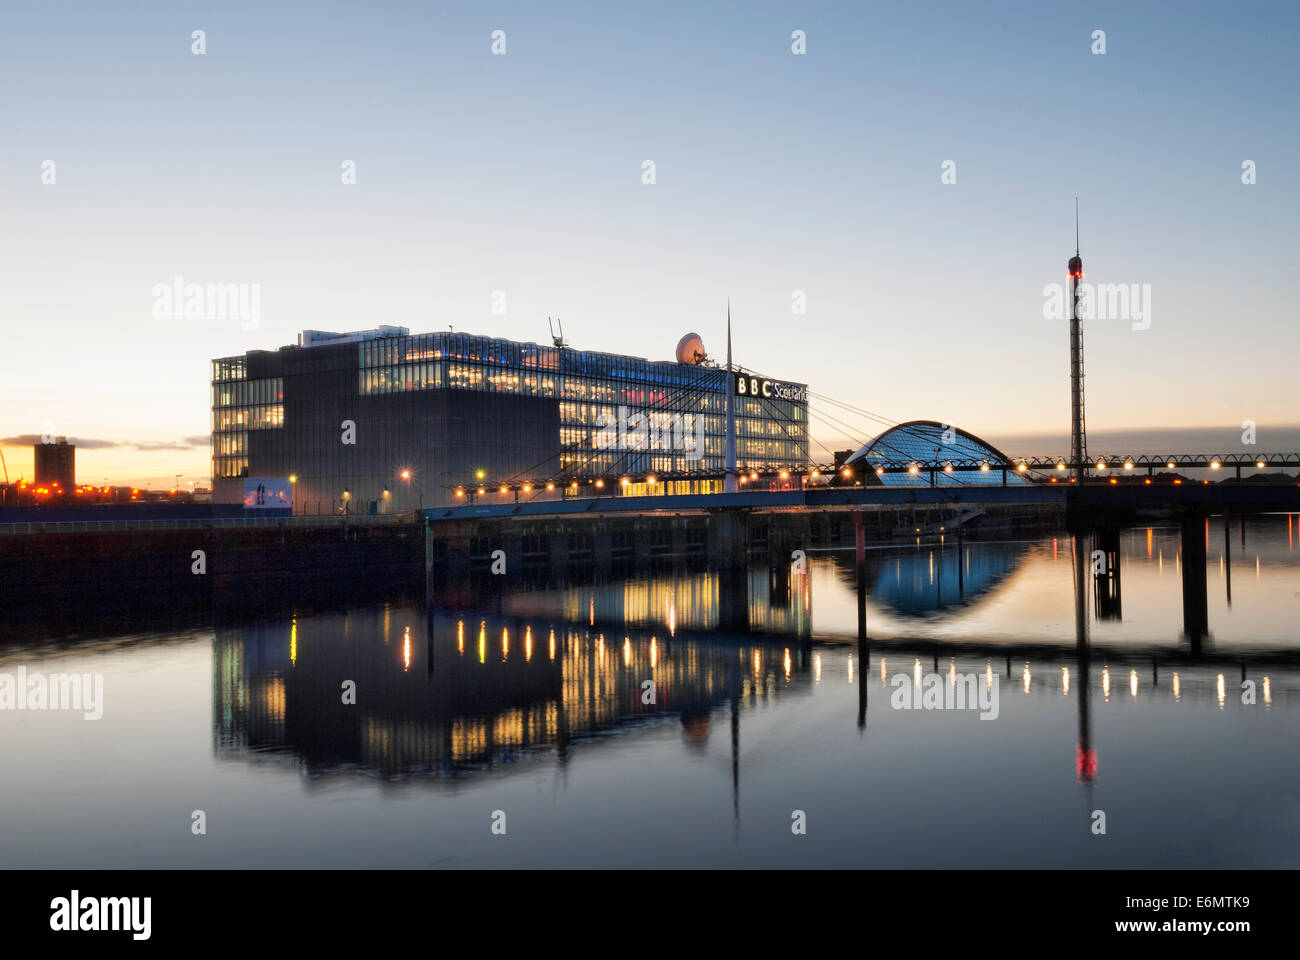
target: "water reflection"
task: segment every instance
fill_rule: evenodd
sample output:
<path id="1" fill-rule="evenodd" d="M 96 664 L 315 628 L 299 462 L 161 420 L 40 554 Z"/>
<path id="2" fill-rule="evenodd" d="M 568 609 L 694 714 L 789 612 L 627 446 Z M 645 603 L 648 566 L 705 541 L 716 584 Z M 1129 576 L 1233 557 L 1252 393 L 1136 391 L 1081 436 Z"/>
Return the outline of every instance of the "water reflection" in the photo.
<path id="1" fill-rule="evenodd" d="M 217 749 L 224 754 L 266 753 L 293 756 L 312 777 L 357 769 L 384 777 L 452 777 L 509 764 L 536 752 L 553 751 L 559 765 L 567 762 L 572 746 L 623 729 L 678 722 L 685 743 L 703 744 L 712 734 L 714 713 L 725 703 L 771 705 L 809 690 L 812 655 L 808 647 L 720 641 L 690 631 L 673 635 L 636 627 L 613 633 L 588 626 L 486 613 L 425 615 L 415 606 L 295 619 L 291 625 L 218 629 L 214 641 L 213 727 Z M 355 682 L 356 704 L 344 704 L 342 689 L 346 680 Z"/>
<path id="2" fill-rule="evenodd" d="M 157 837 L 157 824 L 175 816 L 175 786 L 247 808 L 247 823 L 225 806 L 223 843 L 200 848 L 231 858 L 221 865 L 426 865 L 447 856 L 512 865 L 1119 866 L 1280 866 L 1299 840 L 1300 773 L 1290 761 L 1300 743 L 1300 656 L 1293 636 L 1300 568 L 1300 532 L 1291 517 L 1266 517 L 1195 529 L 1205 550 L 1203 635 L 1188 633 L 1184 528 L 1144 527 L 1012 543 L 910 543 L 870 550 L 860 595 L 852 551 L 808 551 L 808 568 L 765 564 L 736 576 L 674 562 L 613 578 L 479 580 L 442 593 L 432 610 L 409 598 L 342 609 L 311 607 L 212 614 L 214 626 L 125 635 L 114 620 L 106 637 L 0 645 L 0 672 L 47 663 L 46 670 L 104 671 L 109 707 L 99 725 L 1 712 L 0 765 L 31 786 L 0 810 L 0 857 L 13 864 L 193 863 L 194 850 Z M 951 692 L 970 682 L 999 702 L 996 723 L 972 711 L 896 709 L 895 693 L 934 685 Z M 483 811 L 502 807 L 527 816 L 527 844 L 489 846 Z M 126 819 L 111 836 L 85 810 L 84 781 L 116 797 Z M 816 816 L 803 861 L 780 845 L 795 807 Z M 1087 813 L 1122 809 L 1125 828 L 1094 844 Z M 28 828 L 46 815 L 66 827 L 58 842 Z"/>

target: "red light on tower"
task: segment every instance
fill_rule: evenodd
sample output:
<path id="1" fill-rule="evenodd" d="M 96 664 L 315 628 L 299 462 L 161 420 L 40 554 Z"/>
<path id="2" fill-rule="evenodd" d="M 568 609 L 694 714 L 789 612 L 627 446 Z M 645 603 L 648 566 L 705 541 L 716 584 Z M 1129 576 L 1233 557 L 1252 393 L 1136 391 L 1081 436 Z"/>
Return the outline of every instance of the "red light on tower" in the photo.
<path id="1" fill-rule="evenodd" d="M 1095 749 L 1090 747 L 1085 750 L 1081 745 L 1076 748 L 1076 777 L 1081 782 L 1090 782 L 1094 780 L 1097 772 L 1097 755 Z"/>

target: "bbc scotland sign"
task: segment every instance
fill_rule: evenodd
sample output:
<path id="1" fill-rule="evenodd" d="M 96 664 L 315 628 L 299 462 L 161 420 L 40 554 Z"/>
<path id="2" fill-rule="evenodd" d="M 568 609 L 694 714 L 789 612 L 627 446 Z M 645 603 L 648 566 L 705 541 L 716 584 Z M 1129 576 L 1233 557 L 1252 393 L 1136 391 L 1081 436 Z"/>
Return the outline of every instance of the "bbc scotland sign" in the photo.
<path id="1" fill-rule="evenodd" d="M 798 385 L 750 376 L 743 374 L 737 374 L 735 380 L 735 392 L 737 396 L 803 402 L 807 402 L 807 386 Z"/>

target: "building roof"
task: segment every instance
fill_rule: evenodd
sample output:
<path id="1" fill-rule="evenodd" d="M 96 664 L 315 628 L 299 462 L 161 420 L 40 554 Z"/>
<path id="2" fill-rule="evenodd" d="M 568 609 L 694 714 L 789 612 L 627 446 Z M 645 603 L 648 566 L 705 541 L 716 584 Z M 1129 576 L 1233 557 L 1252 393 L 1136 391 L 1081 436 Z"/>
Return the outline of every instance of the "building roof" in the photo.
<path id="1" fill-rule="evenodd" d="M 858 449 L 845 462 L 849 464 L 863 460 L 873 466 L 880 462 L 914 462 L 921 464 L 979 465 L 984 462 L 991 464 L 1008 463 L 1010 458 L 995 447 L 971 433 L 955 426 L 930 420 L 913 420 L 891 427 Z M 883 485 L 931 485 L 931 479 L 928 470 L 919 474 L 887 473 L 880 475 L 879 479 Z M 980 481 L 969 474 L 939 472 L 934 477 L 935 484 L 968 484 Z M 1013 472 L 1007 478 L 1008 483 L 1025 483 L 1030 481 Z"/>

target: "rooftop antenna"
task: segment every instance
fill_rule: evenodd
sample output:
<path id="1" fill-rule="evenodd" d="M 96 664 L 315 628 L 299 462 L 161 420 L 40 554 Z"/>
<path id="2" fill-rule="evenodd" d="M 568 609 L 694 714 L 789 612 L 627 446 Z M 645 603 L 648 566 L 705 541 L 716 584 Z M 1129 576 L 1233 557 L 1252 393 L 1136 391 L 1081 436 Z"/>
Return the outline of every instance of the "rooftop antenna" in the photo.
<path id="1" fill-rule="evenodd" d="M 555 326 L 552 325 L 552 318 L 548 315 L 548 327 L 550 331 L 553 343 L 556 348 L 562 348 L 567 347 L 567 342 L 564 338 L 562 326 L 562 322 L 559 317 L 555 318 Z M 556 326 L 558 326 L 559 334 L 556 334 Z"/>

